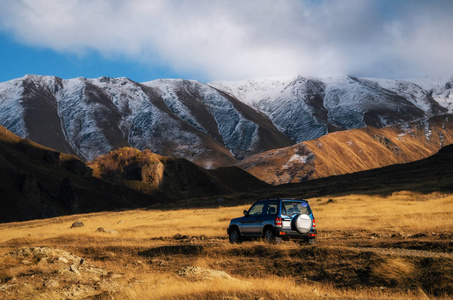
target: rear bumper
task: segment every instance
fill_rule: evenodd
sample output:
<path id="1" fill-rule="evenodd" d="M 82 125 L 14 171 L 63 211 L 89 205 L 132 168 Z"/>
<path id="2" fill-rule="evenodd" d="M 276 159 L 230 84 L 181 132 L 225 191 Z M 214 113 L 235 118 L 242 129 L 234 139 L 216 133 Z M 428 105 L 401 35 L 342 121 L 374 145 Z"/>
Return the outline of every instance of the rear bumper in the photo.
<path id="1" fill-rule="evenodd" d="M 296 231 L 288 229 L 279 228 L 275 228 L 275 235 L 281 237 L 288 237 L 294 239 L 315 239 L 317 236 L 317 230 L 315 229 L 310 230 L 308 233 L 304 234 L 302 234 Z"/>

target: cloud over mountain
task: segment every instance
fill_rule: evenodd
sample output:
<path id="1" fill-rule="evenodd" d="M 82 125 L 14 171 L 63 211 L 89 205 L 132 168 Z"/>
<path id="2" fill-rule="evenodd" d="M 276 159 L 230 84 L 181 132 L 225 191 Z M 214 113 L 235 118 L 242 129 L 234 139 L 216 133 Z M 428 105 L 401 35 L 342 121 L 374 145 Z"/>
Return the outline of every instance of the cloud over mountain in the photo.
<path id="1" fill-rule="evenodd" d="M 453 45 L 453 36 L 448 32 L 453 26 L 451 15 L 453 2 L 445 0 L 433 1 L 391 1 L 387 0 L 291 1 L 256 0 L 242 1 L 191 1 L 99 0 L 95 1 L 79 0 L 62 1 L 56 0 L 19 0 L 0 2 L 0 30 L 14 35 L 17 41 L 24 44 L 82 56 L 94 51 L 112 59 L 128 58 L 152 68 L 163 63 L 178 73 L 208 79 L 238 79 L 259 76 L 274 76 L 300 74 L 323 76 L 335 74 L 350 74 L 362 76 L 397 77 L 432 75 L 446 75 L 451 69 L 453 58 L 448 51 Z"/>

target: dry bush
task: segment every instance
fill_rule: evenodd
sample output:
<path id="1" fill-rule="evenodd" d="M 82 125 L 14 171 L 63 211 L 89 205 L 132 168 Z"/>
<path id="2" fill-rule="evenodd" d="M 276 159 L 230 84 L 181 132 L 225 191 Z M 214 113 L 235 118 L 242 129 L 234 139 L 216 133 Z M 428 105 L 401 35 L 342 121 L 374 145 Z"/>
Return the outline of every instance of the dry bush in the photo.
<path id="1" fill-rule="evenodd" d="M 402 258 L 398 257 L 392 258 L 388 258 L 374 267 L 371 272 L 371 275 L 375 281 L 379 282 L 386 285 L 395 286 L 405 284 L 407 284 L 408 281 L 413 282 L 417 274 L 414 274 L 416 270 L 414 264 Z"/>
<path id="2" fill-rule="evenodd" d="M 153 183 L 153 176 L 160 171 L 156 164 L 161 164 L 159 160 L 164 158 L 147 150 L 141 151 L 137 149 L 128 147 L 118 149 L 113 150 L 109 153 L 96 158 L 90 165 L 93 169 L 99 170 L 101 176 L 105 179 L 116 182 L 123 179 L 142 180 L 142 177 L 147 177 L 144 179 L 148 182 Z M 141 171 L 146 165 L 145 172 Z"/>

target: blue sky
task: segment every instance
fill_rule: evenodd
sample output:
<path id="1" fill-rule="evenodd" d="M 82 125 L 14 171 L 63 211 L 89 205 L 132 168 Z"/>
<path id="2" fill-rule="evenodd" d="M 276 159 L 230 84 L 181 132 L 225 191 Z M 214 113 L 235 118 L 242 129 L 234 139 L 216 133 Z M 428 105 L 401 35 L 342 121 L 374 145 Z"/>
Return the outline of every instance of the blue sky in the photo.
<path id="1" fill-rule="evenodd" d="M 326 77 L 346 74 L 367 77 L 400 78 L 453 75 L 453 35 L 450 30 L 453 26 L 453 1 L 441 0 L 216 0 L 0 0 L 0 82 L 31 74 L 52 75 L 67 79 L 78 77 L 96 78 L 101 76 L 126 77 L 140 82 L 161 78 L 179 78 L 194 79 L 206 82 L 213 80 L 241 80 L 253 77 L 271 77 L 299 75 Z"/>
<path id="2" fill-rule="evenodd" d="M 4 32 L 0 34 L 0 55 L 2 63 L 0 71 L 0 82 L 21 77 L 27 74 L 50 75 L 66 79 L 79 77 L 94 78 L 103 76 L 114 77 L 127 77 L 138 82 L 142 82 L 157 78 L 173 78 L 178 77 L 178 73 L 173 73 L 170 68 L 156 64 L 152 66 L 145 65 L 124 56 L 113 57 L 109 58 L 105 57 L 96 51 L 91 51 L 83 54 L 79 54 L 60 52 L 44 47 L 36 47 L 24 45 L 17 41 L 10 35 Z"/>

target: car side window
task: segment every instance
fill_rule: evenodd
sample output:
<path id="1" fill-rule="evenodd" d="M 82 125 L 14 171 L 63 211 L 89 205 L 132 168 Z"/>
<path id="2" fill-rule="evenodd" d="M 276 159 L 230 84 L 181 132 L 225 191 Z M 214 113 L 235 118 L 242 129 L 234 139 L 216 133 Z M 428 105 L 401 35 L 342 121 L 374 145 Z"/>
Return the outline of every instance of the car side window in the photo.
<path id="1" fill-rule="evenodd" d="M 276 201 L 269 201 L 267 209 L 267 215 L 273 215 L 277 214 L 277 212 L 278 202 Z"/>
<path id="2" fill-rule="evenodd" d="M 249 212 L 249 215 L 262 215 L 265 204 L 264 202 L 260 202 L 255 204 L 250 208 Z"/>

